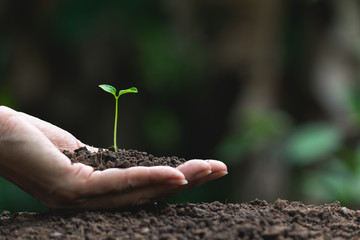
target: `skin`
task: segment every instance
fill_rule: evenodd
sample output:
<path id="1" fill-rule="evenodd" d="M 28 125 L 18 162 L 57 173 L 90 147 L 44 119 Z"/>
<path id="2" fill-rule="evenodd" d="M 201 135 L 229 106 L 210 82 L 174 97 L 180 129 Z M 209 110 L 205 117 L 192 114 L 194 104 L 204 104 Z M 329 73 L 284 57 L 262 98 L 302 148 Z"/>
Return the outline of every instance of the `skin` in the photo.
<path id="1" fill-rule="evenodd" d="M 67 208 L 90 209 L 114 208 L 140 204 L 156 199 L 168 196 L 202 184 L 208 181 L 216 179 L 227 174 L 227 168 L 224 163 L 214 160 L 202 160 L 196 159 L 190 160 L 175 169 L 167 166 L 145 167 L 134 167 L 126 169 L 109 169 L 102 171 L 95 171 L 92 167 L 79 163 L 72 164 L 70 160 L 61 151 L 66 150 L 72 151 L 80 147 L 84 146 L 93 151 L 97 151 L 97 148 L 85 145 L 68 132 L 49 123 L 24 113 L 16 111 L 4 106 L 0 106 L 0 176 L 13 183 L 33 196 L 49 208 L 58 209 Z"/>

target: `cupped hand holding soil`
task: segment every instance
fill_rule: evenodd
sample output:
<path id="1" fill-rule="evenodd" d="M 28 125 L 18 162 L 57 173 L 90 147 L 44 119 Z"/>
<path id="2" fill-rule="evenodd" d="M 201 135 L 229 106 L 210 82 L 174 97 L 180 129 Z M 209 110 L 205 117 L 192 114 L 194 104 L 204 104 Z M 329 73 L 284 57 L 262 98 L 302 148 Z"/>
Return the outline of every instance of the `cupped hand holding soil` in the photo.
<path id="1" fill-rule="evenodd" d="M 4 106 L 0 106 L 0 176 L 12 182 L 33 196 L 49 208 L 79 208 L 90 209 L 113 208 L 139 204 L 171 194 L 177 193 L 225 175 L 227 171 L 226 165 L 219 161 L 211 160 L 190 160 L 176 167 L 164 166 L 137 166 L 126 168 L 108 168 L 104 170 L 95 170 L 92 166 L 77 162 L 72 162 L 62 151 L 72 152 L 78 148 L 85 147 L 92 152 L 100 152 L 97 148 L 86 146 L 69 133 L 51 124 L 24 113 L 18 112 Z"/>

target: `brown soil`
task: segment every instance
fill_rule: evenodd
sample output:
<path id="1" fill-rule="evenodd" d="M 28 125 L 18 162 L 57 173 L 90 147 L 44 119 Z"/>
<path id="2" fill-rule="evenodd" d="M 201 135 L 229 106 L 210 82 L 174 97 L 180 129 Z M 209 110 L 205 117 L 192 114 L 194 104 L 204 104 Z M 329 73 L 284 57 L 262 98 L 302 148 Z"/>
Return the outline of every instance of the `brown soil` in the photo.
<path id="1" fill-rule="evenodd" d="M 64 151 L 64 154 L 74 163 L 78 162 L 86 164 L 92 166 L 96 170 L 103 170 L 109 168 L 126 168 L 136 166 L 157 166 L 164 165 L 173 167 L 177 167 L 186 161 L 185 159 L 176 157 L 155 157 L 151 154 L 145 152 L 141 152 L 136 150 L 126 150 L 120 149 L 116 152 L 114 152 L 114 148 L 112 147 L 106 150 L 102 149 L 95 153 L 88 151 L 86 147 L 82 147 L 74 151 L 73 153 L 68 151 Z"/>
<path id="2" fill-rule="evenodd" d="M 5 210 L 0 216 L 0 240 L 7 239 L 99 239 L 126 239 L 130 240 L 155 239 L 239 239 L 360 239 L 360 211 L 354 211 L 342 206 L 337 202 L 330 204 L 316 206 L 312 205 L 305 205 L 299 202 L 289 202 L 285 200 L 278 200 L 272 204 L 257 199 L 249 203 L 235 204 L 229 203 L 225 204 L 217 202 L 205 203 L 166 204 L 161 202 L 144 205 L 133 208 L 104 211 L 51 211 L 44 213 L 17 213 L 11 214 Z M 80 149 L 73 154 L 67 153 L 75 162 L 84 160 L 92 162 L 87 164 L 93 165 L 101 159 L 105 161 L 101 163 L 99 169 L 103 169 L 107 166 L 118 166 L 119 162 L 112 157 L 107 157 L 105 150 L 97 154 L 86 153 L 86 149 Z M 176 166 L 184 161 L 175 157 L 169 158 L 158 158 L 142 152 L 121 150 L 116 155 L 128 160 L 142 156 L 135 165 L 141 165 L 148 160 L 155 160 L 162 164 L 166 161 L 172 161 L 172 166 Z M 85 152 L 87 157 L 79 157 Z"/>
<path id="3" fill-rule="evenodd" d="M 165 204 L 157 204 L 142 206 L 133 209 L 110 211 L 57 212 L 39 213 L 16 213 L 12 215 L 4 211 L 0 216 L 0 239 L 118 239 L 138 240 L 143 239 L 220 239 L 228 240 L 239 239 L 359 239 L 360 233 L 360 211 L 353 211 L 341 206 L 337 202 L 332 204 L 317 206 L 310 206 L 297 202 L 290 202 L 283 200 L 277 200 L 273 205 L 257 199 L 247 204 L 223 204 L 218 202 L 195 204 L 188 203 L 171 205 Z"/>

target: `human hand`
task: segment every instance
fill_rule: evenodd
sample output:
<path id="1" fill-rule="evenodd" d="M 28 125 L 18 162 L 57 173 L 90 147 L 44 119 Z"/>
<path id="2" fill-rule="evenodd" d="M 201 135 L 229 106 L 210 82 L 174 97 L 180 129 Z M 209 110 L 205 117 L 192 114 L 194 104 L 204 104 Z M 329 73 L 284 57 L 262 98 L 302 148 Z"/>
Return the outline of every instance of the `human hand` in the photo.
<path id="1" fill-rule="evenodd" d="M 134 167 L 126 169 L 120 169 L 114 168 L 96 172 L 92 167 L 79 163 L 73 164 L 61 151 L 66 150 L 72 151 L 80 147 L 85 146 L 94 151 L 98 149 L 83 144 L 69 133 L 51 124 L 29 115 L 16 111 L 4 106 L 0 106 L 0 176 L 12 182 L 33 196 L 49 208 L 78 208 L 89 209 L 112 208 L 144 203 L 172 193 L 177 193 L 225 175 L 227 171 L 226 165 L 218 161 L 212 160 L 191 160 L 175 169 L 167 166 L 145 167 Z"/>

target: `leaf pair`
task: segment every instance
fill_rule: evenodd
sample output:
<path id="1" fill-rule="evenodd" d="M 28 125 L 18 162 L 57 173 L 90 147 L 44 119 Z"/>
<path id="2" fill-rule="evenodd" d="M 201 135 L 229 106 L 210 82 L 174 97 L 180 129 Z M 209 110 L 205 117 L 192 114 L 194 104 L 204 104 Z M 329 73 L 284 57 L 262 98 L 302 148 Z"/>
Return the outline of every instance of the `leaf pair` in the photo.
<path id="1" fill-rule="evenodd" d="M 104 84 L 98 86 L 103 89 L 105 91 L 110 93 L 114 95 L 115 98 L 117 98 L 122 95 L 126 93 L 137 93 L 138 91 L 139 90 L 135 87 L 129 88 L 130 89 L 120 90 L 117 96 L 116 93 L 117 92 L 116 88 L 110 85 Z"/>

